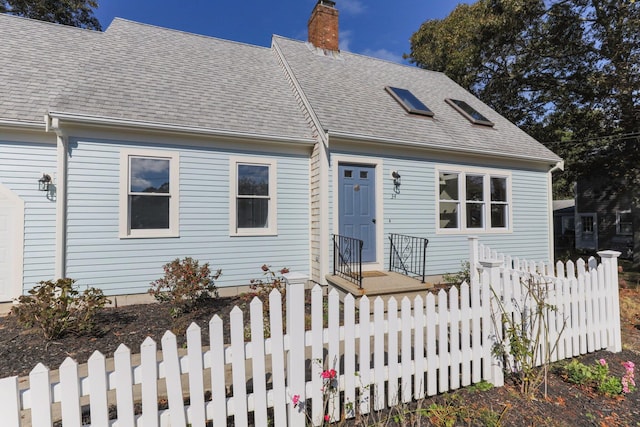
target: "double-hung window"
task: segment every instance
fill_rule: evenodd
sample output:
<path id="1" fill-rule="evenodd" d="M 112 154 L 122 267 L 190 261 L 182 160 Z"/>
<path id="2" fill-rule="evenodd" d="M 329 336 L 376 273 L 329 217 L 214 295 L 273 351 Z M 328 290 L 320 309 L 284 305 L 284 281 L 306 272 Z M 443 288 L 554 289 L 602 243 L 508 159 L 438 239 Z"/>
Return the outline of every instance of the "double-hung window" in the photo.
<path id="1" fill-rule="evenodd" d="M 230 213 L 231 235 L 277 235 L 276 166 L 276 161 L 257 158 L 249 158 L 233 157 L 231 161 L 231 188 Z"/>
<path id="2" fill-rule="evenodd" d="M 616 234 L 621 235 L 633 235 L 633 223 L 631 210 L 623 210 L 621 211 L 616 211 Z"/>
<path id="3" fill-rule="evenodd" d="M 179 220 L 179 154 L 174 152 L 143 150 L 127 150 L 121 151 L 120 178 L 120 237 L 177 237 Z"/>
<path id="4" fill-rule="evenodd" d="M 510 178 L 508 174 L 481 170 L 437 170 L 438 186 L 438 230 L 445 231 L 510 231 Z"/>

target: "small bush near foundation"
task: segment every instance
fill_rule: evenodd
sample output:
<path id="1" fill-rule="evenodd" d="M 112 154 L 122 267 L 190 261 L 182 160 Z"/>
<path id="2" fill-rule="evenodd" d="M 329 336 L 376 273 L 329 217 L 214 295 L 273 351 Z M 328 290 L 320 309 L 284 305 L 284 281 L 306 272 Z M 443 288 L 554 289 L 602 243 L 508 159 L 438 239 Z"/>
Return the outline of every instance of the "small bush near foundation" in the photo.
<path id="1" fill-rule="evenodd" d="M 217 297 L 218 293 L 215 282 L 221 274 L 221 270 L 217 270 L 216 274 L 211 274 L 208 262 L 200 266 L 198 261 L 190 257 L 186 257 L 182 260 L 178 258 L 164 265 L 164 277 L 152 282 L 149 292 L 159 302 L 168 303 L 171 307 L 171 316 L 176 317 L 193 309 L 197 303 L 203 300 Z"/>
<path id="2" fill-rule="evenodd" d="M 65 278 L 54 281 L 42 281 L 25 295 L 18 298 L 18 304 L 12 308 L 11 314 L 17 316 L 18 321 L 26 327 L 35 326 L 42 330 L 45 340 L 51 340 L 61 337 L 67 333 L 86 334 L 91 333 L 95 326 L 95 316 L 109 301 L 104 295 L 102 291 L 96 288 L 87 288 L 82 294 L 73 286 L 76 280 Z"/>

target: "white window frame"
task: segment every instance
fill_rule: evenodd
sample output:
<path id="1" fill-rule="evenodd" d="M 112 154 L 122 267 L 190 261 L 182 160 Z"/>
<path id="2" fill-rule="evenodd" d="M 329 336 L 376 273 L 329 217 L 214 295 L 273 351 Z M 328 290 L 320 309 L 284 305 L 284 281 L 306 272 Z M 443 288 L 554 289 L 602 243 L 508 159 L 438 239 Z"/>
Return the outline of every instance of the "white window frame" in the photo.
<path id="1" fill-rule="evenodd" d="M 119 238 L 152 238 L 179 237 L 179 201 L 180 197 L 179 192 L 180 186 L 179 177 L 180 157 L 178 152 L 174 151 L 139 149 L 124 149 L 120 151 L 119 222 Z M 170 181 L 169 190 L 169 228 L 165 229 L 131 229 L 130 224 L 129 194 L 130 186 L 130 178 L 129 161 L 131 157 L 139 157 L 156 159 L 169 160 L 169 177 Z"/>
<path id="2" fill-rule="evenodd" d="M 616 234 L 619 235 L 624 235 L 628 236 L 633 235 L 633 231 L 629 232 L 631 233 L 623 232 L 621 230 L 621 225 L 620 227 L 621 222 L 620 220 L 621 214 L 631 214 L 631 209 L 626 209 L 628 210 L 617 210 L 616 213 Z M 633 227 L 633 221 L 632 224 L 632 229 Z"/>
<path id="3" fill-rule="evenodd" d="M 509 171 L 498 170 L 468 167 L 460 167 L 445 165 L 435 167 L 435 193 L 436 203 L 435 210 L 436 234 L 488 233 L 511 233 L 513 230 L 513 209 L 512 186 L 512 177 Z M 474 228 L 467 227 L 466 175 L 477 176 L 483 176 L 483 200 L 469 203 L 479 204 L 483 204 L 483 226 Z M 458 199 L 449 201 L 440 199 L 440 187 L 439 185 L 441 173 L 455 174 L 458 175 Z M 450 202 L 458 204 L 458 228 L 440 228 L 440 202 Z M 506 180 L 506 202 L 495 202 L 491 201 L 491 178 L 501 178 Z M 491 227 L 491 208 L 493 204 L 498 204 L 505 205 L 507 210 L 506 227 Z"/>
<path id="4" fill-rule="evenodd" d="M 229 182 L 230 186 L 229 191 L 229 212 L 230 236 L 272 236 L 277 235 L 277 191 L 278 187 L 277 178 L 277 161 L 273 159 L 255 157 L 233 156 L 230 157 L 229 174 Z M 267 166 L 269 169 L 269 186 L 267 222 L 267 227 L 261 228 L 239 228 L 237 224 L 237 200 L 238 194 L 237 177 L 238 165 L 246 165 Z"/>

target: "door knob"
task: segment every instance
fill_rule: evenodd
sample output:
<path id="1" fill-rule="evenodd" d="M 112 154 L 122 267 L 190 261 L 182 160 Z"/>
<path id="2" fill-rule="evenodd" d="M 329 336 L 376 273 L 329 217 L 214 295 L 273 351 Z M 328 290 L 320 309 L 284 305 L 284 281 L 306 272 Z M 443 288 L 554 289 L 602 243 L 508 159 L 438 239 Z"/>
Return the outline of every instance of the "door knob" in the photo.
<path id="1" fill-rule="evenodd" d="M 372 221 L 375 225 L 376 222 L 376 219 L 374 218 L 373 217 Z"/>

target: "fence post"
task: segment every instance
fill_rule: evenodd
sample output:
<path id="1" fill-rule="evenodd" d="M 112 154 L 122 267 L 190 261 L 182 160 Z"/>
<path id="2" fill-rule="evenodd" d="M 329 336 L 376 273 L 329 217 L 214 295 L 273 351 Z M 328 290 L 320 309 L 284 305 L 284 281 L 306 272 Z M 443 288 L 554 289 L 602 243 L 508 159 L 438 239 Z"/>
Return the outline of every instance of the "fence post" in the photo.
<path id="1" fill-rule="evenodd" d="M 609 324 L 609 336 L 613 338 L 613 341 L 606 350 L 616 353 L 622 351 L 620 317 L 619 293 L 618 270 L 618 258 L 621 253 L 616 251 L 608 250 L 596 252 L 601 258 L 605 272 L 606 293 L 610 296 L 610 305 L 612 318 Z"/>
<path id="2" fill-rule="evenodd" d="M 503 260 L 495 260 L 479 261 L 482 268 L 481 292 L 482 304 L 482 344 L 484 352 L 484 360 L 483 367 L 485 379 L 496 387 L 504 386 L 503 361 L 494 355 L 492 341 L 499 342 L 502 340 L 502 314 L 498 303 L 493 301 L 495 297 L 500 298 L 503 293 L 502 288 L 507 283 L 501 283 L 500 270 L 503 265 Z"/>
<path id="3" fill-rule="evenodd" d="M 478 268 L 477 270 L 479 257 L 478 248 L 478 236 L 468 236 L 469 248 L 469 267 L 470 279 L 471 283 L 477 283 L 479 279 Z"/>
<path id="4" fill-rule="evenodd" d="M 294 407 L 291 400 L 293 395 L 298 395 L 300 402 L 306 403 L 305 382 L 305 322 L 304 318 L 305 312 L 305 285 L 308 279 L 306 274 L 291 272 L 283 275 L 286 283 L 286 329 L 289 347 L 287 363 L 287 395 L 289 426 L 305 426 L 306 418 L 303 406 Z"/>
<path id="5" fill-rule="evenodd" d="M 18 427 L 21 425 L 20 410 L 20 398 L 18 380 L 17 376 L 0 379 L 0 414 L 2 414 L 3 425 L 10 427 Z"/>

